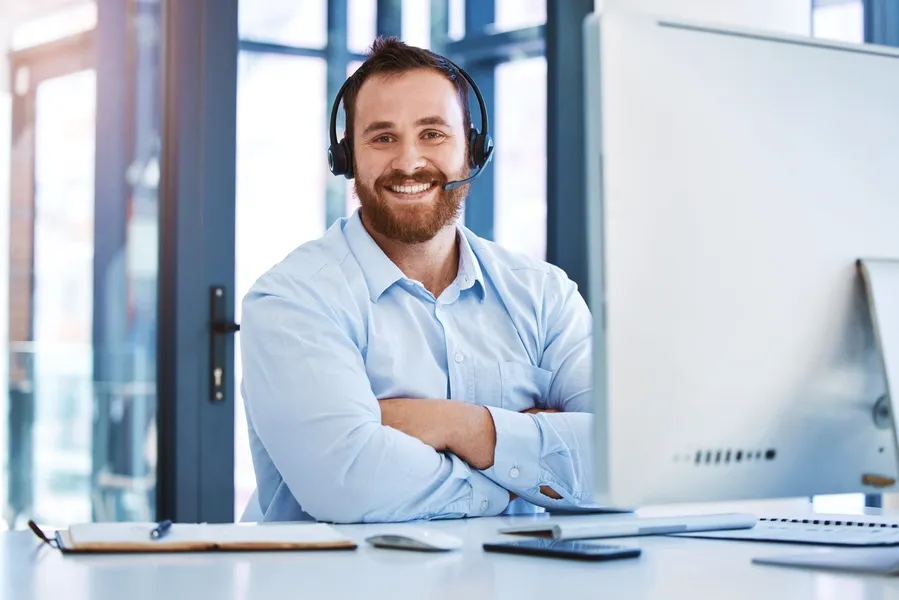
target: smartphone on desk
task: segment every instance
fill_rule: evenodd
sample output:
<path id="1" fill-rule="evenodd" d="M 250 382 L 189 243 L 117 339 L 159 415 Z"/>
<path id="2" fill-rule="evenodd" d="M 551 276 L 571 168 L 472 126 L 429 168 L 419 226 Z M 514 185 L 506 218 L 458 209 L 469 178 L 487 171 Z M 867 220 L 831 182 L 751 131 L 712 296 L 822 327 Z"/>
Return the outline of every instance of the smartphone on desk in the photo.
<path id="1" fill-rule="evenodd" d="M 558 540 L 543 538 L 530 538 L 526 539 L 506 542 L 489 542 L 483 544 L 483 550 L 490 552 L 506 553 L 596 561 L 605 561 L 638 557 L 642 554 L 640 548 L 631 547 L 573 540 Z"/>

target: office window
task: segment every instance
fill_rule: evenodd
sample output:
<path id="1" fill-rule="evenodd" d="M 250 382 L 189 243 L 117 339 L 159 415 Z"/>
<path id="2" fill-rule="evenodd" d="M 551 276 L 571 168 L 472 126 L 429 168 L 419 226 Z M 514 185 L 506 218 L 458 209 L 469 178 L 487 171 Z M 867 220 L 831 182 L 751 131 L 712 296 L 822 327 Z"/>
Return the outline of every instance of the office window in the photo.
<path id="1" fill-rule="evenodd" d="M 325 176 L 330 177 L 323 154 L 327 151 L 326 130 L 326 64 L 323 59 L 267 54 L 241 53 L 239 60 L 238 83 L 236 238 L 236 267 L 235 316 L 240 321 L 241 301 L 257 278 L 301 244 L 321 236 L 325 228 Z M 241 375 L 239 333 L 236 338 L 235 383 L 236 413 L 235 436 L 235 511 L 240 515 L 255 487 L 255 475 L 249 450 L 245 413 L 239 390 Z"/>
<path id="2" fill-rule="evenodd" d="M 449 18 L 448 35 L 450 40 L 454 41 L 462 39 L 465 35 L 465 0 L 449 0 Z"/>
<path id="3" fill-rule="evenodd" d="M 9 240 L 10 178 L 12 114 L 12 95 L 5 91 L 0 91 L 0 209 L 0 240 Z M 0 262 L 0 357 L 5 357 L 0 362 L 0 413 L 8 414 L 8 396 L 2 392 L 8 389 L 8 362 L 4 359 L 9 356 L 7 347 L 8 339 L 9 297 L 8 293 L 9 275 L 9 264 L 5 260 Z M 0 417 L 0 458 L 5 455 L 4 448 L 8 448 L 8 423 L 6 418 Z M 0 477 L 0 506 L 6 506 L 8 481 L 4 477 Z M 9 526 L 0 517 L 0 532 Z"/>
<path id="4" fill-rule="evenodd" d="M 815 0 L 812 12 L 812 35 L 817 38 L 854 43 L 864 43 L 864 10 L 862 0 Z M 812 502 L 816 511 L 829 513 L 858 513 L 864 507 L 865 499 L 864 494 L 816 495 Z"/>
<path id="5" fill-rule="evenodd" d="M 159 129 L 157 65 L 137 59 L 128 64 L 133 81 L 96 75 L 97 9 L 93 3 L 74 3 L 58 11 L 26 2 L 0 3 L 0 21 L 7 25 L 12 48 L 28 50 L 0 56 L 0 71 L 11 74 L 15 103 L 2 102 L 0 208 L 6 255 L 3 267 L 3 353 L 0 404 L 0 509 L 1 527 L 21 528 L 29 518 L 50 527 L 83 521 L 149 520 L 155 517 L 156 483 L 156 315 L 158 212 L 157 202 Z M 135 22 L 114 24 L 132 30 L 147 45 L 121 47 L 121 52 L 153 55 L 159 24 L 151 10 Z M 128 117 L 125 124 L 102 110 L 110 97 L 120 95 L 129 101 L 115 107 Z"/>
<path id="6" fill-rule="evenodd" d="M 249 39 L 291 46 L 299 46 L 315 48 L 324 48 L 327 42 L 327 0 L 239 0 L 239 36 L 243 39 Z"/>
<path id="7" fill-rule="evenodd" d="M 376 36 L 377 0 L 348 0 L 348 25 L 347 35 L 349 52 L 364 53 L 368 50 Z"/>
<path id="8" fill-rule="evenodd" d="M 34 289 L 32 312 L 34 344 L 41 352 L 30 352 L 22 346 L 12 348 L 13 354 L 29 362 L 35 387 L 32 398 L 34 405 L 32 483 L 34 496 L 33 513 L 56 522 L 91 520 L 90 480 L 91 476 L 92 369 L 91 358 L 93 295 L 93 232 L 95 72 L 83 71 L 46 81 L 37 88 L 35 142 L 35 203 L 33 267 Z"/>
<path id="9" fill-rule="evenodd" d="M 496 241 L 508 248 L 544 260 L 546 252 L 546 60 L 543 56 L 499 64 L 495 70 L 496 84 L 496 107 L 492 116 L 495 127 L 496 154 L 492 167 L 496 169 L 494 205 Z"/>
<path id="10" fill-rule="evenodd" d="M 430 48 L 431 25 L 430 2 L 425 0 L 403 0 L 402 5 L 402 38 L 407 44 L 423 48 Z"/>
<path id="11" fill-rule="evenodd" d="M 847 42 L 860 43 L 864 41 L 864 9 L 861 0 L 831 0 L 825 1 L 819 0 L 813 8 L 812 17 L 812 28 L 814 37 Z"/>
<path id="12" fill-rule="evenodd" d="M 32 19 L 25 9 L 26 21 L 17 24 L 11 33 L 9 43 L 10 49 L 14 51 L 45 44 L 94 29 L 97 24 L 97 9 L 96 2 L 91 1 L 79 3 L 42 15 L 43 10 L 36 11 Z M 16 22 L 16 14 L 10 15 L 12 22 Z"/>
<path id="13" fill-rule="evenodd" d="M 507 31 L 540 25 L 546 22 L 546 0 L 495 0 L 495 26 L 497 31 Z"/>

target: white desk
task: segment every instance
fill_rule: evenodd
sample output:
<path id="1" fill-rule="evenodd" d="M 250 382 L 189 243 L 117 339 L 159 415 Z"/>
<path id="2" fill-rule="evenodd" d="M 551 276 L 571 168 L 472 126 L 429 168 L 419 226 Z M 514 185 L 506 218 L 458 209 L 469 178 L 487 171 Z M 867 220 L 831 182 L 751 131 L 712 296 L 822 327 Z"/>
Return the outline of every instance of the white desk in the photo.
<path id="1" fill-rule="evenodd" d="M 294 598 L 388 600 L 470 600 L 507 599 L 574 600 L 597 598 L 612 600 L 666 599 L 727 600 L 742 599 L 899 600 L 899 578 L 838 574 L 752 565 L 749 560 L 755 556 L 805 550 L 801 547 L 675 538 L 631 538 L 614 542 L 642 546 L 643 557 L 604 563 L 584 563 L 558 559 L 485 553 L 480 546 L 483 541 L 507 538 L 496 533 L 498 527 L 522 519 L 508 517 L 429 523 L 465 538 L 465 549 L 449 554 L 429 554 L 372 548 L 364 542 L 365 536 L 379 529 L 377 525 L 339 526 L 360 544 L 357 551 L 269 553 L 225 553 L 149 555 L 62 556 L 58 551 L 40 543 L 30 531 L 0 533 L 0 600 L 100 600 L 203 600 L 283 599 Z"/>

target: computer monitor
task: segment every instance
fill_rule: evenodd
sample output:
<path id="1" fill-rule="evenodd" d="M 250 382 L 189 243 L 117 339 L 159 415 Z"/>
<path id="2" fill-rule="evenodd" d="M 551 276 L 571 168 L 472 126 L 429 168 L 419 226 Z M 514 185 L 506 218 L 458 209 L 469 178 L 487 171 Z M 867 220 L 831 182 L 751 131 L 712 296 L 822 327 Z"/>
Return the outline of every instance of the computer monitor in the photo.
<path id="1" fill-rule="evenodd" d="M 878 318 L 873 320 L 858 258 L 899 259 L 899 52 L 881 47 L 848 44 L 684 22 L 627 12 L 606 1 L 605 8 L 585 21 L 585 43 L 590 301 L 595 323 L 594 348 L 596 410 L 595 487 L 599 503 L 632 506 L 896 491 L 897 449 L 883 362 L 873 322 L 881 323 L 882 341 L 895 343 L 899 325 L 883 330 L 899 310 L 896 266 L 887 260 L 876 284 L 885 285 Z"/>

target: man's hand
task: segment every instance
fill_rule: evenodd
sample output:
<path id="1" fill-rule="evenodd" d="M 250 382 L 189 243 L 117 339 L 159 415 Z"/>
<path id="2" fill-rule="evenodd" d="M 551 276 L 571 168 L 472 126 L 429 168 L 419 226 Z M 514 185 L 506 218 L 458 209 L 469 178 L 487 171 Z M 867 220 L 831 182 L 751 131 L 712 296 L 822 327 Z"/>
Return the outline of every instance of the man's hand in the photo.
<path id="1" fill-rule="evenodd" d="M 486 469 L 493 465 L 496 440 L 496 433 L 491 415 L 486 408 L 454 400 L 397 398 L 380 400 L 382 424 L 399 430 L 420 440 L 440 452 L 449 450 L 477 470 Z"/>
<path id="2" fill-rule="evenodd" d="M 476 469 L 483 470 L 493 465 L 496 440 L 496 431 L 491 415 L 486 408 L 453 400 L 431 399 L 391 398 L 379 401 L 382 424 L 401 431 L 432 447 L 439 452 L 450 451 Z M 541 486 L 540 491 L 549 498 L 561 499 L 560 495 L 548 486 Z M 532 414 L 561 412 L 555 409 L 530 408 L 520 412 Z M 518 497 L 510 491 L 510 501 Z"/>

